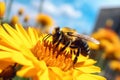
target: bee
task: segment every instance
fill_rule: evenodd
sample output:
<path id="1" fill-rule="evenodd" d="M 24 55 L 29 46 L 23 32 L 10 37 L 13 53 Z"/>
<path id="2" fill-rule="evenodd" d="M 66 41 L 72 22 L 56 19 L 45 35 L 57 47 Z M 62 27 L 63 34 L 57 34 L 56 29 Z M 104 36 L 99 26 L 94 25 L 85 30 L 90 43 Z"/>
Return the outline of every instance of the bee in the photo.
<path id="1" fill-rule="evenodd" d="M 86 41 L 90 41 L 94 43 L 99 44 L 99 43 L 100 42 L 95 39 L 89 36 L 77 33 L 76 30 L 66 27 L 64 27 L 60 30 L 59 26 L 58 28 L 57 26 L 52 34 L 48 34 L 48 35 L 44 37 L 44 40 L 50 37 L 51 36 L 53 36 L 53 44 L 57 47 L 58 47 L 60 43 L 64 45 L 65 46 L 61 48 L 60 51 L 60 52 L 64 51 L 67 47 L 70 47 L 72 49 L 77 49 L 77 52 L 73 54 L 75 54 L 76 55 L 73 61 L 73 63 L 74 65 L 77 61 L 78 57 L 80 54 L 80 53 L 84 56 L 85 56 L 89 55 L 90 51 L 90 49 Z M 58 53 L 57 57 L 59 55 Z"/>

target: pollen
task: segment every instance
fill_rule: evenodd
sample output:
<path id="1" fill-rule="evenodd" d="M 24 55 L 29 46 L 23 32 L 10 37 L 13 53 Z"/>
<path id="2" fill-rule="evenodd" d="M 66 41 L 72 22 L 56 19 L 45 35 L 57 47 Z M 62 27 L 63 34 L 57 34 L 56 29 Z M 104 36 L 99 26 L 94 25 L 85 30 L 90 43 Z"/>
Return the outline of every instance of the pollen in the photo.
<path id="1" fill-rule="evenodd" d="M 44 43 L 40 43 L 40 41 L 38 41 L 36 45 L 32 50 L 33 54 L 37 57 L 38 60 L 44 60 L 45 61 L 47 66 L 50 67 L 59 67 L 61 70 L 66 71 L 72 68 L 73 63 L 72 59 L 72 55 L 67 53 L 66 51 L 60 52 L 61 51 L 57 48 L 51 43 L 49 43 L 45 41 Z"/>

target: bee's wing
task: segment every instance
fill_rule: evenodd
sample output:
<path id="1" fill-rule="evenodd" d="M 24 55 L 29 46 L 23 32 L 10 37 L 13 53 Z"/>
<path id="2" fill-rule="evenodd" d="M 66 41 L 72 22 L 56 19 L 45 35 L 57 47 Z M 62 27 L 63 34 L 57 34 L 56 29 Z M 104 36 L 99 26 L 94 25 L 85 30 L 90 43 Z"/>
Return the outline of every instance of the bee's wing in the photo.
<path id="1" fill-rule="evenodd" d="M 97 44 L 100 44 L 98 40 L 94 39 L 94 38 L 87 35 L 85 35 L 76 33 L 71 35 L 82 39 L 83 39 L 87 41 L 90 41 Z"/>

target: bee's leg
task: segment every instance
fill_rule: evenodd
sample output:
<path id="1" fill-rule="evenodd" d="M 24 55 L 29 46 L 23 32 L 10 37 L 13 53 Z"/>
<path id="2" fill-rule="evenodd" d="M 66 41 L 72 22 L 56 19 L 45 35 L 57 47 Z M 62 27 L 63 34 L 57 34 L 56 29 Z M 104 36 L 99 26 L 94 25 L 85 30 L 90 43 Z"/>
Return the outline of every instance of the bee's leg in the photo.
<path id="1" fill-rule="evenodd" d="M 59 38 L 57 39 L 56 40 L 57 43 L 56 43 L 55 48 L 57 48 L 61 42 L 63 38 L 63 34 L 60 34 Z M 55 43 L 56 42 L 53 43 L 54 45 Z"/>
<path id="2" fill-rule="evenodd" d="M 57 36 L 53 36 L 53 44 L 55 44 L 57 42 L 62 42 L 60 41 L 61 39 L 61 35 L 55 35 Z"/>
<path id="3" fill-rule="evenodd" d="M 81 44 L 80 48 L 81 46 L 81 54 L 84 56 L 86 56 L 90 54 L 90 49 L 87 43 L 88 42 L 82 41 Z"/>
<path id="4" fill-rule="evenodd" d="M 53 34 L 53 44 L 54 44 L 60 40 L 62 35 L 60 32 L 56 32 L 58 33 Z"/>
<path id="5" fill-rule="evenodd" d="M 72 53 L 76 54 L 75 50 L 78 49 L 78 46 L 72 45 L 70 45 L 70 48 L 74 50 L 70 50 L 72 51 L 69 53 L 73 54 Z"/>
<path id="6" fill-rule="evenodd" d="M 63 35 L 62 34 L 55 40 L 56 42 L 52 43 L 56 45 L 55 46 L 53 52 L 54 54 L 56 50 L 60 43 L 61 43 Z M 53 39 L 53 41 L 54 41 L 54 40 Z"/>
<path id="7" fill-rule="evenodd" d="M 79 47 L 78 50 L 73 62 L 73 65 L 77 62 L 79 54 L 80 54 L 81 50 Z"/>
<path id="8" fill-rule="evenodd" d="M 51 35 L 52 34 L 48 34 L 43 38 L 43 42 L 44 41 L 50 37 Z"/>
<path id="9" fill-rule="evenodd" d="M 60 52 L 64 51 L 65 49 L 71 45 L 72 41 L 70 40 L 67 42 L 66 43 L 64 47 L 60 49 Z"/>

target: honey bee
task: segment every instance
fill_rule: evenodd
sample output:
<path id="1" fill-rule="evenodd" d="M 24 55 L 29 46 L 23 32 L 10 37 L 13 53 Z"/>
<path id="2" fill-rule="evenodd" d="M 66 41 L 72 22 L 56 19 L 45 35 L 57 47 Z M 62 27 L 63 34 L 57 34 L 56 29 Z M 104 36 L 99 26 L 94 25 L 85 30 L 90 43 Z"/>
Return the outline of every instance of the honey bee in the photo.
<path id="1" fill-rule="evenodd" d="M 76 55 L 73 61 L 73 63 L 74 65 L 77 61 L 78 57 L 80 54 L 80 53 L 84 56 L 85 56 L 89 55 L 90 51 L 90 49 L 86 41 L 90 41 L 94 43 L 99 44 L 99 43 L 100 42 L 95 39 L 89 36 L 77 33 L 76 30 L 66 27 L 65 27 L 60 30 L 59 26 L 58 28 L 57 26 L 52 34 L 48 34 L 48 35 L 44 37 L 44 40 L 50 37 L 51 36 L 53 36 L 53 44 L 57 47 L 58 47 L 60 43 L 64 45 L 65 46 L 61 48 L 60 51 L 60 52 L 64 51 L 67 47 L 70 47 L 72 49 L 77 49 L 77 52 L 73 54 L 75 54 Z M 58 53 L 57 57 L 59 55 Z"/>

